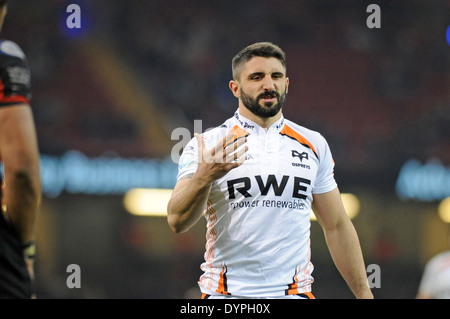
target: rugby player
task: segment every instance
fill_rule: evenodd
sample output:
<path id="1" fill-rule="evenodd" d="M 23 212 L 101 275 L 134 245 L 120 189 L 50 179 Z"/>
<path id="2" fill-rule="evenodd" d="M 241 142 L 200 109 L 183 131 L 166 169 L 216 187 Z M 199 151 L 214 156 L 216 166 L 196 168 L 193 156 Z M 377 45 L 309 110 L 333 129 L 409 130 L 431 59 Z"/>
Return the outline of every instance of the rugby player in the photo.
<path id="1" fill-rule="evenodd" d="M 30 106 L 30 73 L 24 53 L 17 44 L 9 40 L 0 40 L 0 160 L 3 169 L 0 175 L 1 186 L 0 191 L 1 206 L 0 221 L 0 298 L 28 299 L 34 297 L 33 284 L 34 277 L 33 268 L 33 260 L 35 252 L 35 227 L 37 211 L 41 194 L 38 147 L 33 116 Z M 0 30 L 3 24 L 7 10 L 7 0 L 0 0 Z"/>
<path id="2" fill-rule="evenodd" d="M 233 78 L 228 85 L 238 101 L 238 108 L 235 114 L 220 126 L 195 137 L 188 143 L 180 157 L 178 179 L 168 206 L 168 223 L 174 232 L 186 232 L 204 215 L 207 221 L 205 261 L 201 266 L 203 273 L 198 283 L 204 298 L 312 298 L 313 268 L 310 258 L 310 212 L 312 208 L 322 228 L 334 262 L 356 298 L 373 298 L 367 279 L 366 271 L 357 233 L 343 206 L 338 188 L 334 178 L 334 163 L 328 144 L 322 135 L 287 120 L 281 112 L 288 92 L 289 80 L 286 75 L 285 53 L 277 46 L 268 42 L 259 42 L 246 47 L 233 58 L 232 65 Z"/>
<path id="3" fill-rule="evenodd" d="M 438 254 L 429 260 L 425 266 L 424 272 L 422 276 L 416 298 L 419 299 L 450 299 L 450 250 L 447 250 Z M 450 226 L 448 232 L 448 243 L 450 246 Z"/>

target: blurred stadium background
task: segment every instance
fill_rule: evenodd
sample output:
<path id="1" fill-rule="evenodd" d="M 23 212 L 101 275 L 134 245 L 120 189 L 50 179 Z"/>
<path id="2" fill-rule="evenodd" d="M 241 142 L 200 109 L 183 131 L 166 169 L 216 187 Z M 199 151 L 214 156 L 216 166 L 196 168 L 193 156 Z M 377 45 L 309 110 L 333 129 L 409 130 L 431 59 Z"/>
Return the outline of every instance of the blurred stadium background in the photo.
<path id="1" fill-rule="evenodd" d="M 171 232 L 164 217 L 135 216 L 129 213 L 123 203 L 127 190 L 136 187 L 171 188 L 175 183 L 176 166 L 171 159 L 171 148 L 180 141 L 170 139 L 173 129 L 183 127 L 194 133 L 194 120 L 201 119 L 203 130 L 218 125 L 235 111 L 237 103 L 227 87 L 231 76 L 231 59 L 238 50 L 254 41 L 273 41 L 286 51 L 291 86 L 284 113 L 287 118 L 320 132 L 328 139 L 336 162 L 336 175 L 341 191 L 357 195 L 361 209 L 353 221 L 358 231 L 367 264 L 378 264 L 381 270 L 381 288 L 372 289 L 376 298 L 415 298 L 425 262 L 432 256 L 448 248 L 446 237 L 448 225 L 437 212 L 441 201 L 450 195 L 450 47 L 446 40 L 446 30 L 450 23 L 450 0 L 368 1 L 300 0 L 257 1 L 243 0 L 238 2 L 189 0 L 79 1 L 48 0 L 43 1 L 11 1 L 2 36 L 18 43 L 26 52 L 32 72 L 34 109 L 42 158 L 43 200 L 39 221 L 36 269 L 38 298 L 198 298 L 197 281 L 203 256 L 205 238 L 203 220 L 189 233 L 175 235 Z M 315 265 L 313 293 L 319 298 L 348 298 L 352 296 L 334 267 L 317 223 L 312 221 L 312 260 Z M 371 2 L 381 6 L 381 29 L 368 29 L 366 8 Z M 80 29 L 67 29 L 67 6 L 72 3 L 80 5 L 82 21 Z M 68 289 L 66 267 L 75 263 L 81 267 L 81 288 Z"/>

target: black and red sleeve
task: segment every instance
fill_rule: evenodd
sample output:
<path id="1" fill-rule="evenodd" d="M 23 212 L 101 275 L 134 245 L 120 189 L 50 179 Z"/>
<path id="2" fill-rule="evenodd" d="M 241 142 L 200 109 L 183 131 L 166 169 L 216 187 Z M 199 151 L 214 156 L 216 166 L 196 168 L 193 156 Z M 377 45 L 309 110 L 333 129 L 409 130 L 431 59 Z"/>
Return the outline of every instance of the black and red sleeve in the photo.
<path id="1" fill-rule="evenodd" d="M 29 69 L 25 54 L 17 44 L 8 40 L 0 40 L 0 107 L 16 104 L 20 104 L 24 103 L 29 104 L 31 97 L 31 78 Z"/>

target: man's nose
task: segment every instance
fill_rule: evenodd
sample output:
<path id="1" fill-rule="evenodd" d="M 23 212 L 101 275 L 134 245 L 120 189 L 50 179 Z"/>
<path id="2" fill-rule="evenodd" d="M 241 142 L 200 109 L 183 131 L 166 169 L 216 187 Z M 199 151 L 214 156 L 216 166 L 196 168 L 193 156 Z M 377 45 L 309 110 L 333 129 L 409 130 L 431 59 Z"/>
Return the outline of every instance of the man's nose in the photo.
<path id="1" fill-rule="evenodd" d="M 266 76 L 264 79 L 263 84 L 263 89 L 266 90 L 271 91 L 275 89 L 274 81 L 273 80 L 270 76 Z"/>

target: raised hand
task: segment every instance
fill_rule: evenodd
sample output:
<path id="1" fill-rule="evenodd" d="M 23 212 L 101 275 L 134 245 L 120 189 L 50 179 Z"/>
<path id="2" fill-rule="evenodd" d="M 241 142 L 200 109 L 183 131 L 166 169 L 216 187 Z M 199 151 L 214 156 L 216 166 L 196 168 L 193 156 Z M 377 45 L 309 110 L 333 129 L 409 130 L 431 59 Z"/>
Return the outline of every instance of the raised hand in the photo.
<path id="1" fill-rule="evenodd" d="M 230 132 L 211 149 L 206 149 L 204 141 L 202 136 L 196 133 L 193 135 L 196 137 L 198 144 L 199 160 L 197 173 L 208 179 L 211 182 L 223 176 L 233 169 L 243 164 L 245 160 L 245 155 L 248 150 L 248 146 L 243 146 L 247 141 L 246 137 L 235 138 L 234 132 Z"/>

